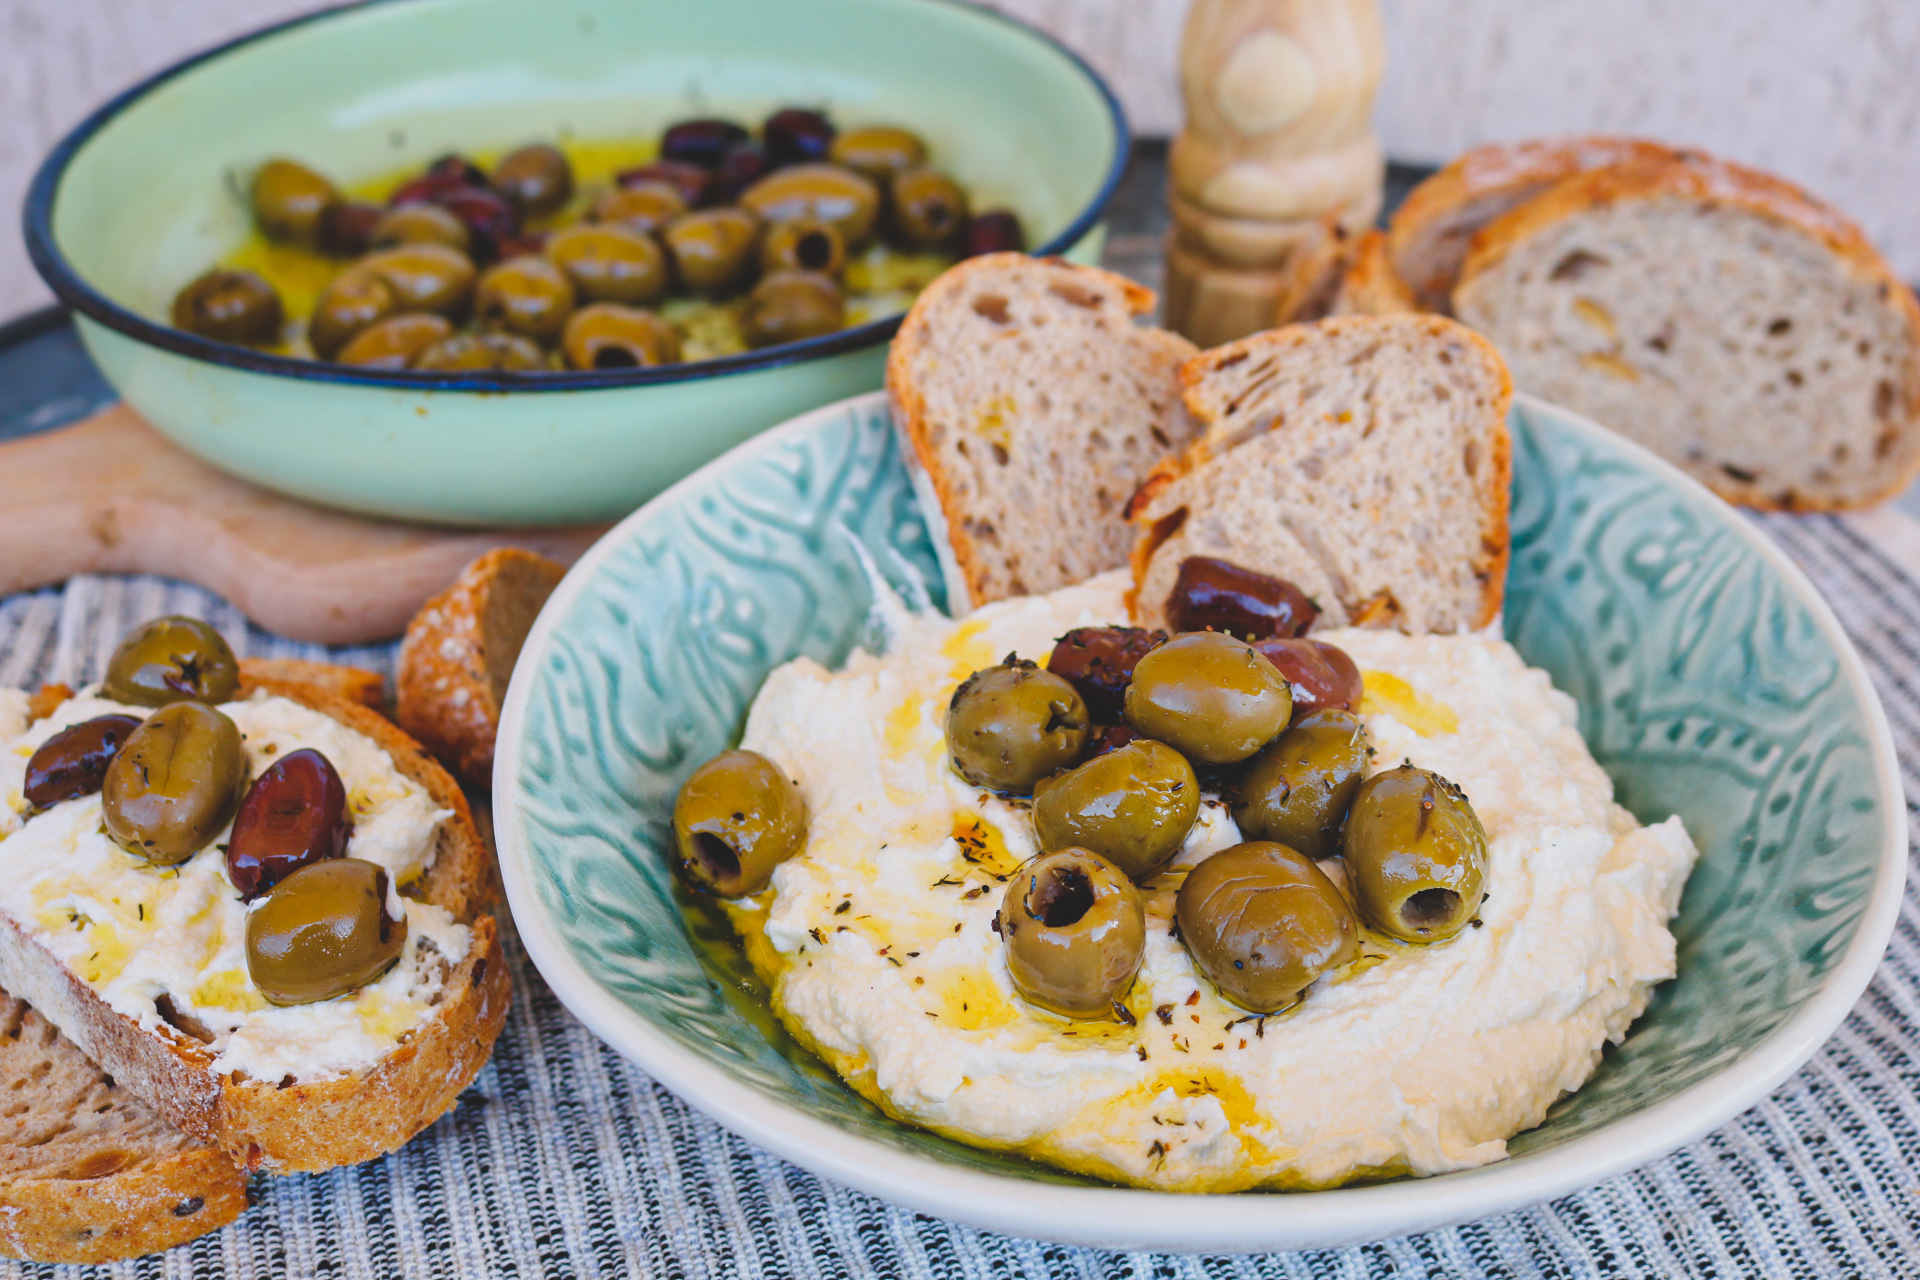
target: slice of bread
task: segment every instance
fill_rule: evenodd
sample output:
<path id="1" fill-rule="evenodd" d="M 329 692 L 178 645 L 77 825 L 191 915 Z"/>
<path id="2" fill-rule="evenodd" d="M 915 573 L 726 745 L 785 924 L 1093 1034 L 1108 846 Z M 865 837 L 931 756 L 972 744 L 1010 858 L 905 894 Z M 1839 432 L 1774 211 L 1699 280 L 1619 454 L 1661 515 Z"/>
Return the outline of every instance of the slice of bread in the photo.
<path id="1" fill-rule="evenodd" d="M 198 1140 L 213 1144 L 248 1171 L 311 1172 L 363 1161 L 398 1148 L 450 1108 L 487 1059 L 506 1015 L 510 982 L 491 907 L 496 897 L 495 875 L 461 791 L 450 776 L 398 728 L 371 710 L 304 683 L 282 683 L 242 671 L 240 698 L 262 690 L 320 711 L 371 739 L 390 755 L 399 772 L 423 786 L 435 807 L 453 812 L 440 828 L 436 860 L 409 894 L 444 908 L 473 929 L 469 952 L 445 977 L 438 1008 L 381 1062 L 358 1073 L 317 1080 L 261 1080 L 216 1072 L 214 1052 L 189 1029 L 165 1025 L 152 1033 L 110 1007 L 88 984 L 10 919 L 0 915 L 0 986 L 24 998 L 129 1093 Z"/>
<path id="2" fill-rule="evenodd" d="M 1501 347 L 1521 388 L 1576 409 L 1660 453 L 1730 500 L 1778 511 L 1859 507 L 1897 494 L 1920 470 L 1920 305 L 1855 225 L 1834 210 L 1784 181 L 1726 162 L 1695 155 L 1627 162 L 1568 177 L 1483 228 L 1453 295 L 1458 315 Z"/>
<path id="3" fill-rule="evenodd" d="M 339 664 L 290 659 L 249 658 L 242 660 L 242 670 L 259 678 L 284 683 L 295 683 L 312 685 L 339 698 L 362 705 L 384 715 L 388 711 L 385 682 L 378 672 Z"/>
<path id="4" fill-rule="evenodd" d="M 1124 564 L 1133 537 L 1122 513 L 1129 497 L 1155 464 L 1186 446 L 1197 430 L 1182 405 L 1176 371 L 1196 350 L 1185 338 L 1133 322 L 1154 308 L 1154 293 L 1111 272 L 1004 252 L 970 259 L 940 276 L 915 302 L 891 347 L 886 380 L 895 418 L 908 442 L 911 458 L 944 520 L 954 568 L 969 598 L 949 601 L 954 612 L 1010 596 L 1052 590 Z"/>
<path id="5" fill-rule="evenodd" d="M 564 565 L 518 548 L 501 548 L 484 554 L 466 567 L 451 587 L 423 605 L 406 630 L 397 667 L 397 722 L 467 785 L 485 791 L 490 785 L 500 711 L 515 662 L 538 612 L 566 572 Z"/>
<path id="6" fill-rule="evenodd" d="M 189 1137 L 135 1098 L 22 999 L 0 991 L 0 1091 L 7 1099 L 0 1138 L 0 1256 L 49 1263 L 93 1264 L 135 1257 L 179 1245 L 233 1221 L 248 1205 L 246 1175 L 215 1147 Z"/>
<path id="7" fill-rule="evenodd" d="M 1494 347 L 1469 329 L 1439 316 L 1405 314 L 1341 317 L 1262 333 L 1199 355 L 1181 369 L 1187 404 L 1208 427 L 1200 441 L 1145 482 L 1128 509 L 1140 532 L 1133 555 L 1132 611 L 1139 626 L 1163 626 L 1165 600 L 1186 557 L 1207 555 L 1290 580 L 1316 600 L 1322 626 L 1371 625 L 1424 634 L 1487 626 L 1499 613 L 1507 564 L 1510 445 L 1506 422 L 1512 384 Z"/>
<path id="8" fill-rule="evenodd" d="M 1418 309 L 1451 315 L 1453 288 L 1474 236 L 1490 222 L 1569 175 L 1628 160 L 1670 158 L 1681 154 L 1662 144 L 1637 138 L 1591 135 L 1488 144 L 1468 151 L 1414 188 L 1392 216 L 1386 236 L 1387 265 L 1404 285 Z"/>

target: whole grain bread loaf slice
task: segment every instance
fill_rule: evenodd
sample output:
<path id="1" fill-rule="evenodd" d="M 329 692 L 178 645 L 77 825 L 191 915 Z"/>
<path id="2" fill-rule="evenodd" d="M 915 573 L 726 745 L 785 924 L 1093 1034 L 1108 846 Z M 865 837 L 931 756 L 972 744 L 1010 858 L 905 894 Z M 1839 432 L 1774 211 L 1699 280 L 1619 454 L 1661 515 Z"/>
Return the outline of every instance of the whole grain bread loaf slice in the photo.
<path id="1" fill-rule="evenodd" d="M 1920 306 L 1858 228 L 1838 212 L 1788 183 L 1731 163 L 1694 155 L 1636 160 L 1572 175 L 1484 227 L 1464 265 L 1454 297 L 1458 315 L 1500 346 L 1520 387 L 1578 410 L 1669 458 L 1729 500 L 1774 510 L 1819 510 L 1862 506 L 1901 492 L 1920 469 Z"/>
<path id="2" fill-rule="evenodd" d="M 955 610 L 1014 595 L 1052 590 L 1125 563 L 1132 538 L 1122 509 L 1154 464 L 1185 447 L 1197 430 L 1183 407 L 1176 371 L 1196 350 L 1178 335 L 1134 323 L 1155 306 L 1154 293 L 1111 272 L 1005 252 L 971 259 L 943 274 L 919 296 L 894 341 L 887 366 L 887 386 L 895 416 L 946 527 L 945 538 L 969 601 L 951 601 Z"/>
<path id="3" fill-rule="evenodd" d="M 409 894 L 442 907 L 473 930 L 469 953 L 445 975 L 437 1008 L 382 1061 L 357 1073 L 322 1079 L 260 1080 L 214 1070 L 215 1053 L 191 1028 L 163 1025 L 151 1033 L 104 1002 L 87 983 L 10 919 L 0 915 L 0 986 L 24 998 L 133 1096 L 194 1138 L 217 1147 L 243 1168 L 281 1173 L 312 1172 L 371 1159 L 403 1145 L 452 1106 L 489 1056 L 510 1002 L 509 978 L 491 909 L 497 894 L 495 871 L 476 830 L 466 799 L 451 777 L 398 728 L 370 709 L 327 692 L 312 682 L 277 682 L 243 661 L 239 697 L 262 691 L 303 704 L 357 730 L 388 752 L 400 772 L 425 788 L 436 807 L 453 811 L 439 831 L 436 861 Z"/>
<path id="4" fill-rule="evenodd" d="M 1385 238 L 1386 266 L 1403 284 L 1418 309 L 1453 315 L 1452 292 L 1475 235 L 1488 223 L 1570 175 L 1628 160 L 1672 158 L 1683 154 L 1663 144 L 1642 139 L 1604 135 L 1586 135 L 1488 144 L 1469 150 L 1414 188 L 1392 216 Z"/>
<path id="5" fill-rule="evenodd" d="M 1488 625 L 1499 613 L 1507 564 L 1510 449 L 1506 420 L 1512 385 L 1497 351 L 1476 333 L 1442 316 L 1401 314 L 1342 317 L 1270 331 L 1203 353 L 1180 371 L 1189 409 L 1207 425 L 1202 439 L 1144 483 L 1128 509 L 1140 532 L 1133 555 L 1133 614 L 1142 626 L 1164 626 L 1164 603 L 1183 559 L 1213 556 L 1294 582 L 1320 605 L 1320 626 L 1392 626 L 1411 633 L 1451 632 Z"/>
<path id="6" fill-rule="evenodd" d="M 0 1129 L 0 1256 L 50 1263 L 103 1263 L 161 1251 L 216 1229 L 235 1219 L 248 1206 L 246 1175 L 219 1149 L 185 1135 L 97 1066 L 24 1000 L 0 991 L 0 1095 L 6 1098 Z"/>

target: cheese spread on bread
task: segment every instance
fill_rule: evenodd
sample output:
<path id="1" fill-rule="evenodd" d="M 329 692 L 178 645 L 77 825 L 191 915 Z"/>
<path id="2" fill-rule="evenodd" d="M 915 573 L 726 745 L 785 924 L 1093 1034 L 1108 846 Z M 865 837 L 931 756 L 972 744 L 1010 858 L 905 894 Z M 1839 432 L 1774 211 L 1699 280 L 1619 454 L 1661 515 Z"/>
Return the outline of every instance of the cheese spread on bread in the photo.
<path id="1" fill-rule="evenodd" d="M 265 1080 L 330 1078 L 370 1067 L 387 1057 L 402 1036 L 428 1018 L 449 970 L 467 954 L 472 932 L 442 908 L 404 897 L 400 891 L 432 866 L 440 826 L 451 814 L 435 807 L 424 788 L 401 773 L 388 753 L 364 734 L 287 698 L 262 695 L 220 706 L 241 730 L 251 777 L 294 749 L 317 749 L 333 764 L 346 786 L 352 829 L 346 856 L 378 863 L 390 873 L 389 915 L 408 919 L 408 940 L 398 961 L 377 980 L 344 997 L 282 1008 L 268 1004 L 249 978 L 244 938 L 248 911 L 226 875 L 227 831 L 177 867 L 158 867 L 121 849 L 105 834 L 99 793 L 62 802 L 29 817 L 22 792 L 26 763 L 40 743 L 67 726 L 107 714 L 150 715 L 85 691 L 30 727 L 0 690 L 0 913 L 81 977 L 114 1009 L 152 1031 L 165 1021 L 205 1041 L 216 1055 L 215 1069 Z"/>
<path id="2" fill-rule="evenodd" d="M 927 616 L 898 619 L 887 655 L 856 653 L 838 673 L 802 657 L 774 671 L 752 706 L 743 745 L 771 758 L 799 783 L 811 817 L 806 849 L 776 869 L 770 891 L 728 907 L 787 1027 L 889 1114 L 976 1145 L 1017 1151 L 1073 1170 L 1146 1187 L 1187 1191 L 1322 1187 L 1385 1174 L 1434 1174 L 1500 1160 L 1509 1136 L 1540 1123 L 1557 1098 L 1580 1087 L 1676 965 L 1668 926 L 1697 852 L 1677 818 L 1644 828 L 1612 800 L 1612 785 L 1579 736 L 1575 705 L 1492 631 L 1444 636 L 1348 629 L 1315 634 L 1349 651 L 1368 681 L 1361 709 L 1382 770 L 1407 759 L 1461 784 L 1487 829 L 1487 896 L 1477 925 L 1442 943 L 1412 947 L 1367 934 L 1358 961 L 1323 976 L 1286 1013 L 1255 1018 L 1221 998 L 1170 931 L 1174 894 L 1187 868 L 1241 838 L 1225 805 L 1212 794 L 1170 870 L 1143 886 L 1148 934 L 1143 965 L 1125 1005 L 1131 1021 L 1071 1022 L 1039 1011 L 1016 996 L 992 922 L 1010 874 L 1037 850 L 1025 804 L 984 793 L 960 780 L 946 760 L 943 719 L 957 683 L 1012 651 L 1041 662 L 1066 630 L 1125 622 L 1123 572 L 1048 594 L 998 602 L 957 621 Z"/>

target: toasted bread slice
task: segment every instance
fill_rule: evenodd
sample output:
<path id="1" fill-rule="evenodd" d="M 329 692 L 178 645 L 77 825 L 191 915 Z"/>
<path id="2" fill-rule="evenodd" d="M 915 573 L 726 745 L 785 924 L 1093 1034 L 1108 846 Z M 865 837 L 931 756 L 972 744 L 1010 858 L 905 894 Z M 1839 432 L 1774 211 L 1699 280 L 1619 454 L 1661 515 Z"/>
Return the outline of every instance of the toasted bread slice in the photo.
<path id="1" fill-rule="evenodd" d="M 1452 291 L 1475 235 L 1490 222 L 1570 175 L 1628 160 L 1670 158 L 1684 154 L 1650 140 L 1604 135 L 1587 135 L 1489 144 L 1469 150 L 1414 188 L 1392 216 L 1386 236 L 1387 264 L 1407 289 L 1417 309 L 1452 315 Z"/>
<path id="2" fill-rule="evenodd" d="M 1781 180 L 1726 162 L 1696 155 L 1618 164 L 1569 177 L 1485 227 L 1463 268 L 1454 299 L 1460 317 L 1500 345 L 1520 387 L 1576 409 L 1669 458 L 1730 501 L 1775 510 L 1827 510 L 1863 506 L 1898 494 L 1920 470 L 1920 304 L 1856 226 L 1837 211 Z"/>
<path id="3" fill-rule="evenodd" d="M 1010 596 L 1052 590 L 1125 563 L 1131 540 L 1123 505 L 1155 463 L 1184 447 L 1196 431 L 1181 402 L 1176 370 L 1196 349 L 1182 337 L 1133 322 L 1154 308 L 1154 293 L 1111 272 L 1004 252 L 973 258 L 941 275 L 915 302 L 892 345 L 886 381 L 895 417 L 944 522 L 953 565 L 970 599 L 949 601 L 955 611 Z"/>
<path id="4" fill-rule="evenodd" d="M 247 658 L 241 661 L 242 671 L 258 678 L 283 683 L 308 684 L 350 702 L 358 703 L 384 715 L 388 710 L 384 678 L 377 672 L 345 665 L 292 659 Z"/>
<path id="5" fill-rule="evenodd" d="M 7 1099 L 0 1143 L 0 1256 L 50 1263 L 94 1264 L 135 1257 L 184 1243 L 233 1221 L 248 1205 L 246 1175 L 219 1149 L 189 1137 L 135 1098 L 23 1000 L 0 991 L 0 1087 Z"/>
<path id="6" fill-rule="evenodd" d="M 500 709 L 515 662 L 538 612 L 566 572 L 564 565 L 518 548 L 501 548 L 484 554 L 466 567 L 452 586 L 423 605 L 407 628 L 397 665 L 397 717 L 399 724 L 467 785 L 482 790 L 490 786 Z"/>
<path id="7" fill-rule="evenodd" d="M 1493 346 L 1470 330 L 1441 316 L 1407 315 L 1342 317 L 1270 331 L 1201 354 L 1180 371 L 1190 410 L 1208 426 L 1201 440 L 1146 481 L 1128 508 L 1140 532 L 1133 556 L 1133 613 L 1141 625 L 1164 626 L 1163 606 L 1183 559 L 1207 555 L 1291 580 L 1321 608 L 1320 624 L 1391 626 L 1411 633 L 1450 632 L 1487 625 L 1499 614 L 1507 562 L 1510 449 L 1506 420 L 1512 384 Z"/>
<path id="8" fill-rule="evenodd" d="M 366 736 L 388 753 L 399 772 L 423 786 L 435 806 L 453 813 L 440 827 L 435 863 L 410 892 L 472 927 L 468 954 L 446 976 L 438 1005 L 384 1060 L 360 1072 L 319 1080 L 260 1080 L 215 1072 L 213 1051 L 189 1029 L 163 1025 L 151 1033 L 109 1006 L 90 986 L 9 917 L 0 916 L 0 985 L 24 998 L 133 1096 L 194 1138 L 217 1147 L 248 1171 L 311 1172 L 371 1159 L 401 1146 L 450 1108 L 487 1059 L 504 1020 L 511 993 L 496 923 L 486 912 L 497 898 L 496 878 L 463 794 L 450 776 L 398 728 L 374 712 L 307 683 L 275 681 L 243 670 L 239 697 L 263 690 L 321 712 Z"/>

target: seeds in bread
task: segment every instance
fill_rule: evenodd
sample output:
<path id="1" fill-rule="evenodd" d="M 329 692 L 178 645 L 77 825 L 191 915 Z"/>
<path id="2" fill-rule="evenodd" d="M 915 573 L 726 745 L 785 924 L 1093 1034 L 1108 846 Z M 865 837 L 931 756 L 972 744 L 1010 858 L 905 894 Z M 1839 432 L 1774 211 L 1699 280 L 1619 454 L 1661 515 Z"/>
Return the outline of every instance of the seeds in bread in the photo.
<path id="1" fill-rule="evenodd" d="M 1346 316 L 1270 331 L 1203 353 L 1180 371 L 1190 410 L 1208 426 L 1201 440 L 1146 481 L 1129 507 L 1140 534 L 1133 556 L 1133 614 L 1140 626 L 1164 626 L 1163 606 L 1184 558 L 1208 555 L 1288 579 L 1317 600 L 1323 626 L 1392 626 L 1411 633 L 1448 632 L 1487 625 L 1500 610 L 1508 551 L 1509 438 L 1505 421 L 1512 387 L 1498 353 L 1473 331 L 1440 316 Z"/>
<path id="2" fill-rule="evenodd" d="M 1049 591 L 1125 563 L 1132 536 L 1123 516 L 1125 502 L 1154 464 L 1185 446 L 1196 431 L 1181 402 L 1176 370 L 1196 349 L 1177 335 L 1133 323 L 1155 306 L 1152 291 L 1103 270 L 1009 253 L 972 258 L 942 275 L 920 295 L 893 343 L 886 374 L 894 416 L 945 520 L 955 568 L 971 601 L 951 601 L 956 610 L 1015 595 Z"/>
<path id="3" fill-rule="evenodd" d="M 0 1144 L 0 1256 L 41 1262 L 91 1264 L 130 1258 L 171 1248 L 232 1222 L 247 1206 L 246 1175 L 217 1148 L 191 1138 L 131 1096 L 130 1090 L 106 1074 L 25 1001 L 0 991 L 0 1088 L 8 1100 Z"/>
<path id="4" fill-rule="evenodd" d="M 1694 156 L 1618 164 L 1567 178 L 1484 228 L 1463 269 L 1454 298 L 1459 315 L 1501 347 L 1521 388 L 1574 408 L 1662 454 L 1730 500 L 1768 509 L 1817 510 L 1862 506 L 1898 493 L 1920 469 L 1920 306 L 1855 225 L 1831 208 L 1781 180 L 1725 162 Z"/>

